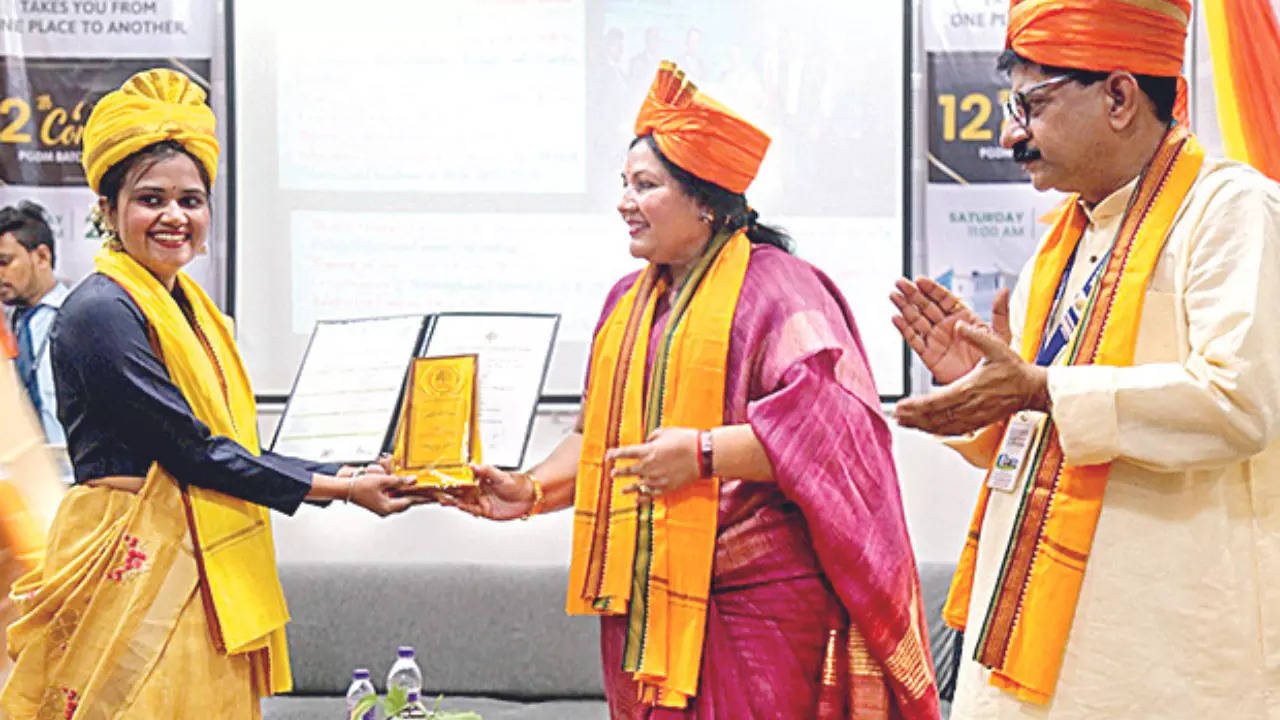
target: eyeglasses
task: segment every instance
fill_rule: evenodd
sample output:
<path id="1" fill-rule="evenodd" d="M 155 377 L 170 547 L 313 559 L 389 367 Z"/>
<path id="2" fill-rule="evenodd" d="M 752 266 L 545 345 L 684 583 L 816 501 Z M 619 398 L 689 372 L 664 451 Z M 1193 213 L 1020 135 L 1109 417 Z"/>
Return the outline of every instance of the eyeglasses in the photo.
<path id="1" fill-rule="evenodd" d="M 1011 121 L 1015 122 L 1024 129 L 1027 129 L 1030 119 L 1030 104 L 1029 97 L 1032 93 L 1061 85 L 1076 79 L 1073 75 L 1059 75 L 1023 88 L 1017 91 L 1011 91 L 1003 104 L 1004 117 L 1006 121 Z"/>

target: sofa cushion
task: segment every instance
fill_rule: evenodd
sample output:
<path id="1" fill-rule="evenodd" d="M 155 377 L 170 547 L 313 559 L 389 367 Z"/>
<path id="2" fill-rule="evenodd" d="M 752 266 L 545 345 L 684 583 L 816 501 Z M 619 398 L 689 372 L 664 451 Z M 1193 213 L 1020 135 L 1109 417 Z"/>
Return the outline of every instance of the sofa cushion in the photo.
<path id="1" fill-rule="evenodd" d="M 292 616 L 288 629 L 295 694 L 328 695 L 344 693 L 354 667 L 367 667 L 380 691 L 399 645 L 414 645 L 424 676 L 424 695 L 497 695 L 523 699 L 546 698 L 603 697 L 597 619 L 565 616 L 564 607 L 568 568 L 455 564 L 425 561 L 413 564 L 295 563 L 281 564 L 280 575 Z"/>
<path id="2" fill-rule="evenodd" d="M 567 568 L 430 563 L 410 564 L 288 563 L 279 567 L 293 619 L 288 628 L 296 694 L 263 700 L 264 714 L 272 720 L 330 717 L 344 707 L 342 697 L 354 666 L 368 667 L 380 691 L 398 644 L 415 644 L 424 673 L 424 696 L 445 693 L 444 709 L 477 711 L 487 720 L 606 718 L 599 661 L 598 622 L 594 618 L 568 617 L 563 613 Z M 949 563 L 920 563 L 923 600 L 935 657 L 944 629 L 940 617 L 955 566 Z M 504 696 L 505 700 L 466 695 Z"/>

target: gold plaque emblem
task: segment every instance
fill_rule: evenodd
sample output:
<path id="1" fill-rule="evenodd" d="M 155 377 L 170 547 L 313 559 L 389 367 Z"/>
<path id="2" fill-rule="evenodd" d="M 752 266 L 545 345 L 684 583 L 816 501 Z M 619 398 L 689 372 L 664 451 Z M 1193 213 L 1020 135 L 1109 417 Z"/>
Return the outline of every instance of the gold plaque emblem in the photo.
<path id="1" fill-rule="evenodd" d="M 433 395 L 440 396 L 454 395 L 462 388 L 463 378 L 460 372 L 452 366 L 442 366 L 432 369 L 427 378 L 427 388 Z"/>

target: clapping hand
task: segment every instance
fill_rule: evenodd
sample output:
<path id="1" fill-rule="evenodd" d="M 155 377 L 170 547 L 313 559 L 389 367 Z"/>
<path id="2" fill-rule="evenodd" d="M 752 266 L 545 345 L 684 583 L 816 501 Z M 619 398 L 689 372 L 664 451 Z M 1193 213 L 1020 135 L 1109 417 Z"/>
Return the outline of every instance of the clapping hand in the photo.
<path id="1" fill-rule="evenodd" d="M 896 406 L 894 414 L 899 424 L 937 434 L 954 435 L 966 433 L 1005 419 L 1015 412 L 1026 409 L 1049 411 L 1049 399 L 1046 369 L 1026 362 L 1009 347 L 1007 340 L 985 325 L 977 326 L 961 321 L 954 324 L 954 342 L 968 345 L 980 358 L 976 368 L 956 382 L 927 396 L 902 399 Z"/>
<path id="2" fill-rule="evenodd" d="M 950 384 L 976 367 L 985 355 L 972 343 L 966 341 L 955 332 L 958 323 L 988 327 L 978 316 L 947 289 L 927 277 L 920 277 L 913 281 L 903 278 L 896 281 L 896 291 L 889 296 L 899 312 L 891 319 L 898 331 L 940 384 Z M 993 321 L 989 329 L 1007 346 L 1011 337 L 1008 309 L 1009 289 L 1001 289 L 996 295 L 993 306 Z"/>

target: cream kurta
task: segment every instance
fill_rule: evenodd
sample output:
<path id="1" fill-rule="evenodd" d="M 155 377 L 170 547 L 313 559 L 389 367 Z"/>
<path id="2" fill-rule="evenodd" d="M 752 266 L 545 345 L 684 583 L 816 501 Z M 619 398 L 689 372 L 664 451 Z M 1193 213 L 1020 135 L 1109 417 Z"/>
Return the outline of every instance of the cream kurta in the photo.
<path id="1" fill-rule="evenodd" d="M 1207 160 L 1177 216 L 1146 292 L 1133 367 L 1078 366 L 1049 368 L 1049 391 L 1067 463 L 1113 463 L 1056 690 L 1047 707 L 1024 702 L 987 684 L 988 671 L 971 658 L 1015 520 L 1022 484 L 1012 492 L 993 491 L 983 523 L 963 657 L 952 714 L 953 720 L 1152 718 L 1280 718 L 1280 186 L 1238 163 Z M 1135 182 L 1093 207 L 1068 283 L 1072 298 L 1112 243 Z M 1031 263 L 1027 263 L 1010 303 L 1015 350 L 1019 347 L 1030 283 Z"/>

